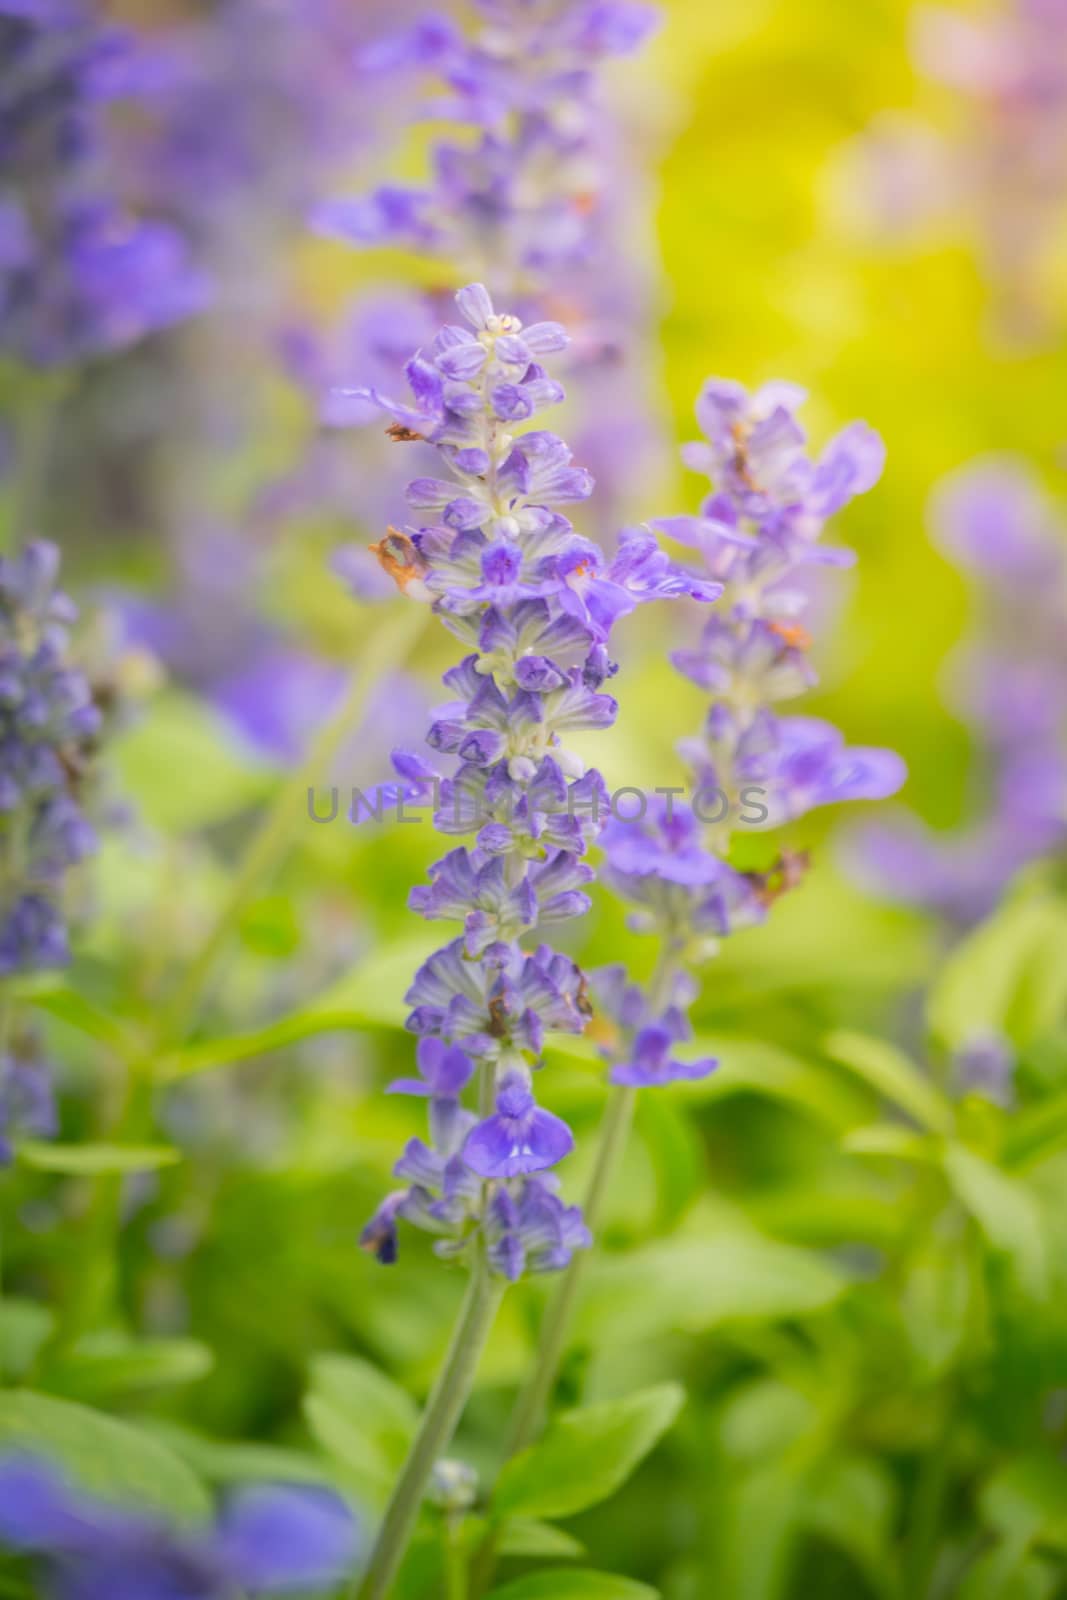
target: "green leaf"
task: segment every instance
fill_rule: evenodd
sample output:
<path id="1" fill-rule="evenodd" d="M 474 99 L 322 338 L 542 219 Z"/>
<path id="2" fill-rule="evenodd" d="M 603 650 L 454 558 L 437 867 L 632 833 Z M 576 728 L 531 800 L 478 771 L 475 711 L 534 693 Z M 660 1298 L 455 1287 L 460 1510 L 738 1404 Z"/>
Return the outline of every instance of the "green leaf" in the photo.
<path id="1" fill-rule="evenodd" d="M 946 962 L 928 997 L 928 1018 L 932 1031 L 947 1048 L 955 1048 L 980 1031 L 1006 1032 L 1020 1046 L 1058 1026 L 1067 1012 L 1067 905 L 1044 894 L 1010 901 L 959 945 Z"/>
<path id="2" fill-rule="evenodd" d="M 704 1331 L 732 1321 L 748 1322 L 811 1313 L 831 1304 L 841 1292 L 845 1281 L 839 1270 L 812 1252 L 772 1240 L 739 1223 L 717 1228 L 706 1236 L 670 1239 L 619 1258 L 591 1262 L 586 1291 L 577 1320 L 579 1336 L 588 1339 L 643 1339 L 663 1330 Z"/>
<path id="3" fill-rule="evenodd" d="M 330 1468 L 309 1454 L 272 1445 L 224 1441 L 204 1436 L 175 1423 L 153 1419 L 149 1425 L 153 1436 L 159 1439 L 200 1477 L 210 1482 L 225 1485 L 253 1482 L 304 1484 L 322 1484 L 331 1482 Z"/>
<path id="4" fill-rule="evenodd" d="M 531 1519 L 509 1518 L 501 1526 L 495 1542 L 498 1553 L 502 1556 L 560 1560 L 578 1559 L 586 1553 L 582 1543 L 563 1530 L 547 1523 Z"/>
<path id="5" fill-rule="evenodd" d="M 160 1169 L 178 1163 L 182 1158 L 181 1151 L 164 1145 L 132 1146 L 101 1144 L 66 1145 L 42 1141 L 22 1141 L 17 1148 L 17 1156 L 22 1163 L 35 1169 L 73 1176 L 108 1176 Z"/>
<path id="6" fill-rule="evenodd" d="M 1004 1157 L 1008 1165 L 1020 1167 L 1035 1165 L 1056 1155 L 1067 1147 L 1067 1091 L 1024 1108 L 1013 1115 L 1006 1128 L 1004 1139 Z"/>
<path id="7" fill-rule="evenodd" d="M 841 1030 L 825 1038 L 823 1047 L 827 1055 L 856 1074 L 881 1096 L 896 1105 L 929 1131 L 946 1134 L 953 1129 L 954 1117 L 951 1105 L 909 1058 L 885 1041 L 861 1034 Z"/>
<path id="8" fill-rule="evenodd" d="M 1041 1215 L 1035 1200 L 1020 1180 L 1010 1177 L 981 1156 L 959 1144 L 951 1144 L 943 1157 L 944 1170 L 958 1198 L 976 1221 L 993 1250 L 1011 1258 L 1021 1286 L 1034 1296 L 1042 1296 L 1047 1289 L 1048 1265 Z"/>
<path id="9" fill-rule="evenodd" d="M 403 999 L 413 972 L 435 947 L 433 939 L 422 935 L 415 938 L 391 943 L 388 948 L 362 962 L 347 977 L 324 992 L 310 1005 L 262 1028 L 199 1042 L 169 1056 L 159 1066 L 161 1076 L 184 1077 L 264 1055 L 316 1036 L 375 1028 L 402 1028 L 408 1008 Z"/>
<path id="10" fill-rule="evenodd" d="M 210 1501 L 197 1478 L 181 1460 L 155 1438 L 131 1425 L 77 1403 L 26 1390 L 0 1390 L 0 1451 L 22 1451 L 52 1461 L 87 1492 L 116 1503 L 138 1505 L 174 1519 L 202 1519 L 210 1514 Z"/>
<path id="11" fill-rule="evenodd" d="M 626 1480 L 676 1419 L 684 1400 L 684 1392 L 679 1385 L 667 1383 L 628 1396 L 566 1413 L 551 1423 L 542 1439 L 504 1466 L 493 1505 L 497 1513 L 551 1518 L 570 1516 L 610 1496 Z"/>
<path id="12" fill-rule="evenodd" d="M 489 1600 L 658 1600 L 658 1591 L 642 1583 L 615 1575 L 583 1569 L 559 1572 L 553 1571 L 525 1576 L 492 1591 Z"/>
<path id="13" fill-rule="evenodd" d="M 5 1296 L 0 1306 L 0 1378 L 19 1379 L 29 1370 L 36 1356 L 48 1338 L 54 1326 L 54 1314 L 47 1308 L 31 1300 Z"/>
<path id="14" fill-rule="evenodd" d="M 800 1513 L 805 1526 L 850 1554 L 876 1593 L 889 1597 L 899 1592 L 893 1576 L 892 1530 L 895 1511 L 895 1493 L 892 1475 L 880 1461 L 857 1455 L 839 1455 L 819 1465 L 812 1474 Z"/>
<path id="15" fill-rule="evenodd" d="M 140 1390 L 174 1386 L 196 1381 L 212 1371 L 214 1355 L 206 1345 L 191 1339 L 132 1340 L 115 1334 L 102 1334 L 80 1341 L 71 1354 L 49 1369 L 49 1387 L 77 1399 L 92 1403 Z"/>
<path id="16" fill-rule="evenodd" d="M 404 1390 L 378 1368 L 354 1356 L 324 1355 L 314 1359 L 311 1369 L 311 1389 L 305 1401 L 305 1417 L 315 1438 L 327 1453 L 346 1469 L 354 1485 L 361 1487 L 374 1504 L 379 1502 L 391 1486 L 403 1461 L 418 1421 L 417 1407 Z"/>
<path id="17" fill-rule="evenodd" d="M 849 1153 L 888 1157 L 908 1161 L 924 1163 L 937 1162 L 939 1154 L 937 1144 L 928 1137 L 896 1124 L 876 1124 L 857 1129 L 846 1135 L 842 1146 Z"/>
<path id="18" fill-rule="evenodd" d="M 695 1038 L 691 1047 L 694 1056 L 713 1056 L 721 1062 L 716 1072 L 689 1091 L 714 1099 L 752 1093 L 782 1103 L 843 1134 L 865 1115 L 866 1099 L 854 1085 L 819 1064 L 808 1063 L 775 1043 L 751 1038 L 717 1034 Z"/>
<path id="19" fill-rule="evenodd" d="M 1004 1538 L 1016 1544 L 1024 1545 L 1039 1539 L 1067 1551 L 1067 1468 L 1052 1453 L 1035 1453 L 1016 1458 L 992 1477 L 982 1489 L 979 1499 L 984 1520 Z"/>
<path id="20" fill-rule="evenodd" d="M 113 749 L 123 789 L 135 795 L 148 823 L 164 831 L 188 832 L 227 819 L 258 801 L 268 792 L 275 779 L 269 768 L 241 758 L 233 737 L 220 717 L 198 698 L 172 690 L 153 699 L 152 713 L 125 731 Z"/>

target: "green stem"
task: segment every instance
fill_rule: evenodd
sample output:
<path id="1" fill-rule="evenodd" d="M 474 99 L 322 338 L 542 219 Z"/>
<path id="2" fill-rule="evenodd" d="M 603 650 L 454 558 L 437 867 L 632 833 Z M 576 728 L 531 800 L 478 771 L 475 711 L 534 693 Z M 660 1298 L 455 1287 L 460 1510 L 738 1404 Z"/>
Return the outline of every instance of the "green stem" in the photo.
<path id="1" fill-rule="evenodd" d="M 561 1365 L 571 1327 L 574 1310 L 588 1259 L 588 1251 L 577 1251 L 564 1272 L 553 1295 L 540 1330 L 537 1361 L 517 1403 L 506 1440 L 505 1460 L 527 1447 L 538 1432 Z M 605 1202 L 627 1142 L 634 1115 L 637 1090 L 616 1085 L 610 1093 L 602 1127 L 600 1145 L 583 1208 L 586 1223 L 594 1235 L 601 1224 Z"/>
<path id="2" fill-rule="evenodd" d="M 404 661 L 425 625 L 428 609 L 412 602 L 391 615 L 371 634 L 362 651 L 363 664 L 357 672 L 341 705 L 321 730 L 302 766 L 286 780 L 254 835 L 238 867 L 230 892 L 209 934 L 164 1011 L 159 1037 L 162 1043 L 180 1040 L 195 1020 L 217 962 L 229 942 L 251 897 L 285 857 L 305 806 L 307 789 L 330 767 L 343 742 L 361 720 L 375 687 Z"/>
<path id="3" fill-rule="evenodd" d="M 357 1592 L 358 1600 L 386 1600 L 410 1541 L 431 1471 L 450 1443 L 472 1389 L 479 1360 L 490 1331 L 503 1289 L 491 1277 L 483 1243 L 479 1240 L 464 1301 L 445 1360 L 432 1391 L 404 1467 L 386 1512 L 366 1574 Z"/>
<path id="4" fill-rule="evenodd" d="M 504 1462 L 531 1444 L 540 1429 L 561 1366 L 589 1255 L 588 1251 L 575 1252 L 557 1286 L 540 1329 L 537 1361 L 516 1403 L 505 1444 Z M 602 1220 L 607 1197 L 628 1141 L 636 1109 L 637 1089 L 618 1085 L 611 1088 L 601 1130 L 600 1144 L 583 1207 L 585 1221 L 595 1237 Z M 655 1011 L 665 1006 L 679 953 L 674 943 L 668 939 L 663 943 L 648 989 L 650 1007 Z M 476 1600 L 488 1589 L 496 1564 L 496 1533 L 490 1529 L 472 1560 L 469 1595 Z"/>

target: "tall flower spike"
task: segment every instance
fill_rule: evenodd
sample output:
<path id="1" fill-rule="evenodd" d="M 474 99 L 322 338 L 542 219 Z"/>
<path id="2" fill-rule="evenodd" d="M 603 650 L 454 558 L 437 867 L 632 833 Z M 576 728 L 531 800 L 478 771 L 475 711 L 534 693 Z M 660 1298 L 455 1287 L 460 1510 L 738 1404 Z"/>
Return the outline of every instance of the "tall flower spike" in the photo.
<path id="1" fill-rule="evenodd" d="M 613 1081 L 633 1086 L 660 1084 L 710 1071 L 715 1062 L 681 1063 L 672 1051 L 688 1034 L 687 1010 L 698 990 L 685 971 L 700 964 L 724 935 L 762 919 L 772 901 L 799 879 L 805 862 L 786 854 L 770 874 L 740 873 L 728 863 L 732 835 L 741 826 L 772 828 L 827 803 L 887 797 L 902 784 L 905 769 L 892 751 L 849 748 L 830 723 L 780 713 L 781 703 L 802 693 L 816 680 L 808 655 L 810 641 L 799 620 L 805 610 L 804 574 L 815 563 L 845 565 L 852 554 L 819 543 L 827 520 L 880 477 L 885 453 L 877 436 L 860 422 L 845 429 L 813 461 L 797 414 L 804 392 L 786 383 L 770 383 L 751 396 L 738 384 L 713 379 L 704 388 L 697 408 L 705 439 L 684 451 L 689 466 L 709 473 L 713 487 L 698 516 L 674 518 L 656 525 L 701 555 L 709 575 L 724 583 L 724 595 L 695 643 L 672 653 L 676 670 L 712 695 L 702 732 L 680 747 L 691 775 L 692 806 L 664 800 L 638 822 L 613 820 L 604 834 L 607 882 L 635 907 L 630 925 L 660 938 L 663 957 L 655 991 L 646 998 L 615 968 L 594 977 L 594 986 L 619 1031 L 606 1049 Z"/>
<path id="2" fill-rule="evenodd" d="M 647 600 L 689 594 L 708 600 L 719 592 L 718 582 L 695 579 L 669 563 L 649 533 L 628 533 L 613 560 L 576 532 L 562 508 L 587 500 L 593 484 L 560 438 L 539 428 L 514 431 L 563 397 L 540 358 L 564 350 L 568 337 L 557 323 L 523 326 L 517 317 L 497 312 L 485 287 L 474 283 L 456 296 L 463 323 L 446 327 L 407 364 L 411 402 L 362 391 L 407 433 L 437 450 L 440 475 L 418 477 L 408 486 L 408 503 L 424 519 L 390 534 L 375 550 L 408 599 L 429 604 L 468 653 L 444 677 L 453 699 L 437 710 L 427 738 L 449 767 L 440 775 L 400 752 L 395 763 L 408 800 L 432 795 L 439 831 L 471 841 L 456 846 L 431 868 L 429 885 L 412 891 L 411 906 L 430 920 L 455 921 L 463 931 L 423 963 L 408 994 L 410 1030 L 418 1036 L 418 1079 L 402 1078 L 392 1088 L 430 1101 L 431 1145 L 413 1140 L 395 1170 L 405 1186 L 389 1196 L 365 1232 L 364 1243 L 386 1262 L 396 1259 L 398 1221 L 407 1220 L 436 1234 L 439 1254 L 466 1254 L 480 1234 L 493 1272 L 510 1280 L 525 1271 L 558 1271 L 589 1235 L 543 1175 L 568 1153 L 574 1141 L 564 1122 L 535 1104 L 533 1082 L 548 1031 L 581 1032 L 590 1012 L 584 979 L 571 960 L 543 945 L 527 950 L 521 941 L 587 910 L 591 870 L 582 857 L 601 827 L 607 794 L 566 743 L 573 731 L 610 727 L 618 708 L 601 686 L 615 672 L 606 650 L 613 622 Z M 477 1090 L 480 1118 L 461 1104 L 467 1089 Z"/>

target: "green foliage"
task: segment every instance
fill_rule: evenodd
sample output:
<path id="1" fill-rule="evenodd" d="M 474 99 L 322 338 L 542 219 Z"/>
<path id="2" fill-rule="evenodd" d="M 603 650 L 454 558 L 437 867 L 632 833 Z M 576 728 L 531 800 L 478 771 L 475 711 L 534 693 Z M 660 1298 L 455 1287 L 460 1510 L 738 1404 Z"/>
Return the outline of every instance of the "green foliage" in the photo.
<path id="1" fill-rule="evenodd" d="M 539 1518 L 570 1517 L 608 1497 L 620 1487 L 673 1423 L 681 1408 L 685 1394 L 677 1384 L 664 1384 L 626 1397 L 564 1413 L 551 1424 L 543 1439 L 506 1464 L 495 1493 L 494 1508 L 497 1514 Z"/>

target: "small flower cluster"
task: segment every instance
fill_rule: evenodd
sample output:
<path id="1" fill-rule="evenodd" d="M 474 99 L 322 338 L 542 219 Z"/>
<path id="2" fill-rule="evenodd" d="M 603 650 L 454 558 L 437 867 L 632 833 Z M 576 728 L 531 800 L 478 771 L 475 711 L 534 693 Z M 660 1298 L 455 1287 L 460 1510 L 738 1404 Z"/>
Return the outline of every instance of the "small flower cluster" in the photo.
<path id="1" fill-rule="evenodd" d="M 49 1594 L 68 1600 L 218 1600 L 240 1593 L 319 1592 L 333 1589 L 351 1567 L 356 1545 L 356 1527 L 341 1500 L 326 1490 L 255 1488 L 236 1495 L 214 1527 L 178 1529 L 156 1516 L 111 1505 L 89 1495 L 67 1482 L 53 1467 L 32 1457 L 10 1456 L 0 1462 L 0 1547 L 30 1557 L 48 1574 Z"/>
<path id="2" fill-rule="evenodd" d="M 612 561 L 579 534 L 558 507 L 587 499 L 593 484 L 561 439 L 545 431 L 513 432 L 563 395 L 539 359 L 567 345 L 563 328 L 496 313 L 486 289 L 474 284 L 456 297 L 467 327 L 448 326 L 408 364 L 412 405 L 375 395 L 400 437 L 432 443 L 450 477 L 414 479 L 408 503 L 433 518 L 412 533 L 392 531 L 375 552 L 408 596 L 428 603 L 469 652 L 444 680 L 456 697 L 436 713 L 428 737 L 431 748 L 455 763 L 443 779 L 418 757 L 401 756 L 396 767 L 409 793 L 435 791 L 437 828 L 475 841 L 449 851 L 410 902 L 425 918 L 458 921 L 463 933 L 426 961 L 409 992 L 409 1029 L 419 1036 L 419 1077 L 393 1086 L 429 1098 L 432 1145 L 413 1140 L 396 1171 L 408 1186 L 388 1198 L 364 1236 L 382 1261 L 396 1259 L 396 1221 L 400 1216 L 439 1233 L 441 1254 L 461 1252 L 480 1228 L 493 1268 L 506 1276 L 561 1267 L 588 1237 L 578 1212 L 563 1204 L 547 1174 L 573 1146 L 569 1128 L 534 1102 L 532 1082 L 547 1031 L 582 1032 L 590 1011 L 584 978 L 571 960 L 543 945 L 527 951 L 520 940 L 586 910 L 591 872 L 584 858 L 607 803 L 603 784 L 562 742 L 573 731 L 609 727 L 618 707 L 602 686 L 616 671 L 606 649 L 613 622 L 642 602 L 686 594 L 713 599 L 719 585 L 692 579 L 670 564 L 649 533 L 630 532 Z M 464 1109 L 459 1096 L 477 1075 L 480 1115 Z"/>
<path id="3" fill-rule="evenodd" d="M 1067 834 L 1067 569 L 1064 522 L 1025 463 L 1007 458 L 978 462 L 957 472 L 940 487 L 931 506 L 936 541 L 968 578 L 976 600 L 976 622 L 970 638 L 953 663 L 948 683 L 950 708 L 970 727 L 978 748 L 986 806 L 978 819 L 954 832 L 936 832 L 909 811 L 854 831 L 848 846 L 849 864 L 866 885 L 893 899 L 926 907 L 960 926 L 974 922 L 991 912 L 1008 883 L 1025 865 L 1061 849 Z"/>
<path id="4" fill-rule="evenodd" d="M 468 40 L 447 16 L 425 16 L 411 29 L 376 46 L 364 56 L 364 66 L 380 71 L 411 64 L 436 72 L 444 82 L 446 93 L 427 108 L 433 116 L 478 129 L 475 145 L 443 140 L 435 148 L 433 186 L 421 190 L 388 185 L 365 199 L 334 202 L 319 209 L 318 227 L 360 244 L 401 243 L 467 261 L 476 248 L 481 270 L 494 282 L 506 282 L 514 293 L 529 272 L 539 275 L 579 258 L 589 250 L 595 231 L 589 213 L 597 211 L 596 69 L 603 60 L 638 49 L 657 24 L 656 9 L 627 0 L 476 0 L 484 25 Z"/>
<path id="5" fill-rule="evenodd" d="M 638 822 L 613 821 L 601 839 L 607 856 L 606 881 L 636 908 L 630 925 L 661 940 L 661 962 L 654 989 L 646 1000 L 616 967 L 594 977 L 594 990 L 618 1032 L 605 1046 L 615 1081 L 636 1086 L 702 1075 L 715 1065 L 708 1060 L 687 1066 L 671 1054 L 688 1033 L 686 1009 L 696 993 L 684 970 L 706 958 L 724 935 L 762 919 L 769 904 L 800 879 L 804 859 L 787 853 L 769 873 L 739 872 L 728 863 L 732 817 L 758 794 L 763 827 L 775 827 L 828 803 L 887 796 L 903 782 L 903 763 L 890 751 L 847 747 L 837 729 L 816 718 L 783 715 L 777 707 L 816 681 L 808 656 L 809 639 L 798 621 L 807 603 L 803 580 L 813 563 L 845 565 L 852 555 L 818 543 L 828 519 L 878 480 L 885 456 L 880 440 L 862 423 L 846 428 L 812 461 L 796 412 L 804 393 L 785 383 L 768 384 L 752 396 L 734 382 L 710 381 L 700 397 L 697 414 L 706 438 L 684 452 L 688 466 L 708 473 L 715 487 L 698 514 L 659 521 L 657 528 L 700 553 L 709 579 L 722 586 L 723 598 L 705 624 L 697 645 L 676 650 L 671 659 L 680 673 L 712 696 L 702 731 L 681 745 L 695 791 L 714 793 L 722 821 L 700 825 L 708 810 L 667 797 Z"/>
<path id="6" fill-rule="evenodd" d="M 207 286 L 192 264 L 183 237 L 165 220 L 135 217 L 112 187 L 105 120 L 108 103 L 148 93 L 151 76 L 139 72 L 132 38 L 103 22 L 77 0 L 62 0 L 55 5 L 0 7 L 0 58 L 4 60 L 5 83 L 0 125 L 0 349 L 38 367 L 61 366 L 125 346 L 202 308 Z"/>
<path id="7" fill-rule="evenodd" d="M 78 802 L 77 788 L 89 746 L 101 718 L 84 676 L 67 664 L 68 627 L 75 614 L 70 601 L 54 589 L 60 558 L 54 545 L 33 541 L 16 557 L 0 558 L 0 977 L 64 965 L 68 958 L 67 934 L 58 900 L 65 872 L 95 848 L 95 838 Z"/>
<path id="8" fill-rule="evenodd" d="M 963 111 L 956 134 L 942 135 L 932 125 L 897 114 L 883 114 L 860 140 L 847 166 L 850 208 L 869 217 L 874 229 L 897 240 L 933 221 L 953 218 L 963 207 L 979 245 L 994 295 L 1002 332 L 1024 338 L 1047 333 L 1058 239 L 1064 223 L 1067 182 L 1067 4 L 1062 0 L 1003 0 L 1000 7 L 978 16 L 939 6 L 919 7 L 911 33 L 916 68 L 927 78 L 957 93 Z"/>

